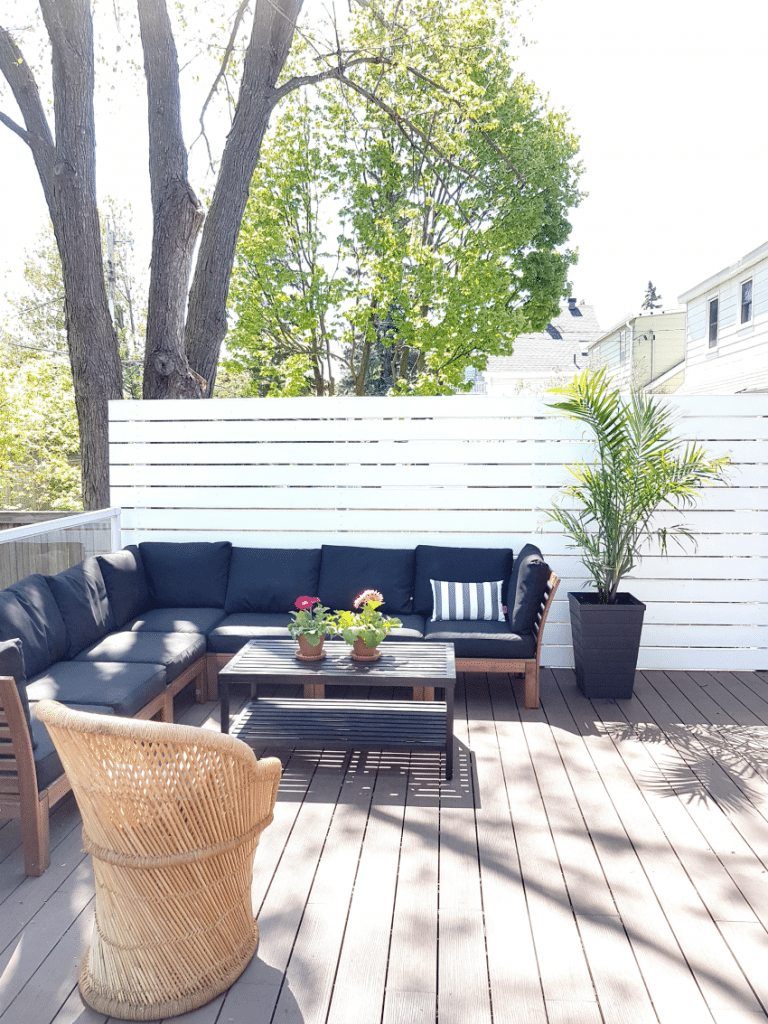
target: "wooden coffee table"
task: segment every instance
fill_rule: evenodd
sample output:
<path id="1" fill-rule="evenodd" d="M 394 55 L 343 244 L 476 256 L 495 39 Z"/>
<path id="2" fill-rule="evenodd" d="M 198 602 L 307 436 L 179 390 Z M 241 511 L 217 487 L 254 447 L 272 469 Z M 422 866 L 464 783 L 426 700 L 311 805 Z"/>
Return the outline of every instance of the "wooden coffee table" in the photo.
<path id="1" fill-rule="evenodd" d="M 372 663 L 353 661 L 348 644 L 337 642 L 325 643 L 326 658 L 317 662 L 301 662 L 295 656 L 296 644 L 288 640 L 251 640 L 219 671 L 218 682 L 222 732 L 230 732 L 229 683 L 244 682 L 251 684 L 251 701 L 232 723 L 232 734 L 254 747 L 302 747 L 353 750 L 444 751 L 446 756 L 446 779 L 452 779 L 455 664 L 452 644 L 395 642 L 388 639 L 381 645 L 382 658 Z M 415 690 L 437 688 L 445 692 L 443 700 L 403 700 L 258 698 L 258 683 L 277 685 L 304 685 L 305 693 L 320 694 L 326 684 L 363 688 L 383 686 Z"/>

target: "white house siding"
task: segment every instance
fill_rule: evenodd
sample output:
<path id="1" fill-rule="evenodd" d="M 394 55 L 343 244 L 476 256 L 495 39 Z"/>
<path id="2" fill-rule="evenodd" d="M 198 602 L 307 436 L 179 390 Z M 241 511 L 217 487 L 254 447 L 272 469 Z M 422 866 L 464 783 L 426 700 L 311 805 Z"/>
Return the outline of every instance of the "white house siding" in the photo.
<path id="1" fill-rule="evenodd" d="M 725 269 L 681 296 L 679 301 L 687 303 L 687 322 L 685 380 L 678 394 L 732 394 L 747 390 L 768 390 L 768 242 L 732 267 Z M 741 287 L 743 282 L 752 279 L 752 319 L 745 324 L 741 324 Z M 717 346 L 709 347 L 709 303 L 714 298 L 719 300 Z"/>
<path id="2" fill-rule="evenodd" d="M 587 574 L 579 553 L 543 513 L 572 478 L 566 464 L 595 457 L 583 426 L 549 410 L 539 399 L 466 396 L 427 398 L 306 398 L 187 401 L 119 401 L 110 403 L 110 467 L 113 505 L 122 508 L 122 544 L 151 540 L 227 540 L 242 546 L 310 548 L 326 543 L 408 548 L 420 543 L 485 547 L 510 547 L 517 552 L 528 540 L 537 543 L 562 582 L 547 626 L 543 664 L 564 667 L 572 664 L 567 592 L 584 588 Z M 768 668 L 768 476 L 764 467 L 768 428 L 768 395 L 692 396 L 680 400 L 676 394 L 665 400 L 681 415 L 680 436 L 700 442 L 711 455 L 730 453 L 734 463 L 732 485 L 706 488 L 701 505 L 685 513 L 661 512 L 656 525 L 688 524 L 698 544 L 670 545 L 668 558 L 653 549 L 632 574 L 626 588 L 647 604 L 640 668 L 753 670 Z"/>

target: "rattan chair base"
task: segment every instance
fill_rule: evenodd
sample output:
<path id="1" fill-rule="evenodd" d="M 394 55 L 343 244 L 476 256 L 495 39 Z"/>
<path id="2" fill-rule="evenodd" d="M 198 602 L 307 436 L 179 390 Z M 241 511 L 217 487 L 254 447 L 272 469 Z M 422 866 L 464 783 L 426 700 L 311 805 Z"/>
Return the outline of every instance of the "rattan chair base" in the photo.
<path id="1" fill-rule="evenodd" d="M 79 988 L 82 999 L 89 1007 L 107 1016 L 129 1020 L 146 1021 L 177 1016 L 204 1006 L 230 987 L 247 967 L 254 955 L 258 944 L 259 932 L 255 919 L 252 938 L 244 948 L 235 952 L 226 964 L 216 964 L 216 977 L 212 979 L 197 978 L 193 990 L 186 992 L 180 991 L 175 997 L 149 1003 L 139 1001 L 140 979 L 131 979 L 137 990 L 126 1000 L 115 999 L 114 994 L 105 994 L 99 991 L 89 971 L 90 948 L 81 962 L 79 977 Z"/>

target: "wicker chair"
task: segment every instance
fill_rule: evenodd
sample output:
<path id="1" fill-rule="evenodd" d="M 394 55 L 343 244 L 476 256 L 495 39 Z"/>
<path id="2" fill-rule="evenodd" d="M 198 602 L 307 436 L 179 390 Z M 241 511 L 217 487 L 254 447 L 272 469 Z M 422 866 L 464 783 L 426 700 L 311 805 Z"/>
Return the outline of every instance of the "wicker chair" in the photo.
<path id="1" fill-rule="evenodd" d="M 37 717 L 46 724 L 66 771 L 82 815 L 84 848 L 92 855 L 95 881 L 95 919 L 91 945 L 81 964 L 79 983 L 83 1000 L 101 1014 L 134 1020 L 151 1020 L 185 1013 L 210 1001 L 233 983 L 253 956 L 259 936 L 251 905 L 253 859 L 261 832 L 271 823 L 281 772 L 279 759 L 258 759 L 244 743 L 232 737 L 192 727 L 101 716 L 74 711 L 47 699 L 36 706 Z"/>

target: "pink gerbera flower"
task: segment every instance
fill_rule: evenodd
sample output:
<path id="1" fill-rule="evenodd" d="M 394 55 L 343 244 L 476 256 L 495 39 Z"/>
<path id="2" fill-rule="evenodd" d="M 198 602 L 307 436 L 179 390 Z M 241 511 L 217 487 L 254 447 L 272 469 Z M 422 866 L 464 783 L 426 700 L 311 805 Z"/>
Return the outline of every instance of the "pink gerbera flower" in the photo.
<path id="1" fill-rule="evenodd" d="M 353 603 L 353 607 L 357 609 L 371 601 L 376 601 L 383 604 L 384 599 L 382 594 L 378 591 L 374 589 L 366 589 L 357 596 Z"/>
<path id="2" fill-rule="evenodd" d="M 300 610 L 310 610 L 315 604 L 320 602 L 319 597 L 303 596 L 299 596 L 295 602 L 295 607 Z"/>

